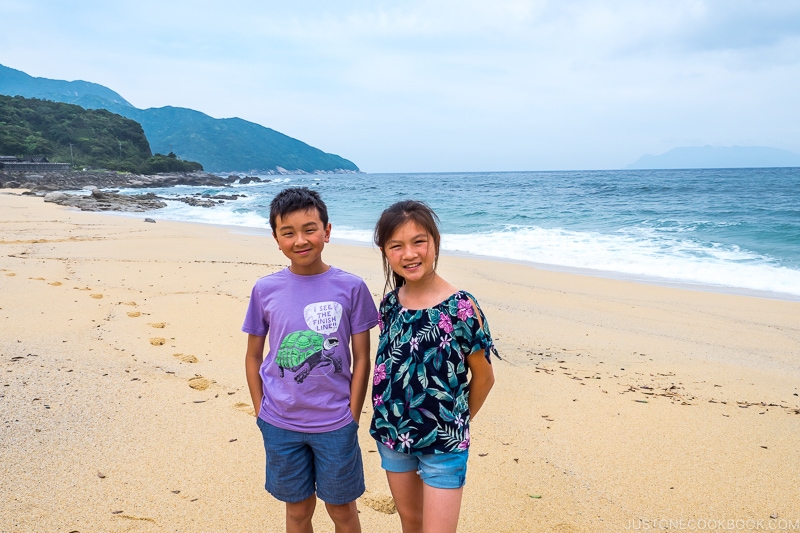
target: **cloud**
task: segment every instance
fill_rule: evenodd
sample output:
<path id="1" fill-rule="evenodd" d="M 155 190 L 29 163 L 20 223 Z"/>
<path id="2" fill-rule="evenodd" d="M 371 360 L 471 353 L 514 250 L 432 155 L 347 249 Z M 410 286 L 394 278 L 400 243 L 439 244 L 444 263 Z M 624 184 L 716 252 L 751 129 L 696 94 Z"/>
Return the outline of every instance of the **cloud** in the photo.
<path id="1" fill-rule="evenodd" d="M 0 15 L 9 22 L 0 36 L 0 62 L 36 75 L 65 79 L 85 79 L 109 86 L 139 107 L 174 105 L 191 107 L 219 117 L 238 116 L 273 128 L 349 158 L 367 170 L 461 170 L 622 167 L 645 153 L 660 153 L 680 144 L 763 144 L 800 152 L 800 138 L 794 126 L 800 119 L 792 89 L 800 84 L 800 2 L 777 0 L 620 0 L 613 2 L 536 0 L 460 1 L 447 0 L 266 2 L 251 0 L 235 2 L 80 1 L 69 3 L 29 0 L 25 3 L 0 1 Z"/>

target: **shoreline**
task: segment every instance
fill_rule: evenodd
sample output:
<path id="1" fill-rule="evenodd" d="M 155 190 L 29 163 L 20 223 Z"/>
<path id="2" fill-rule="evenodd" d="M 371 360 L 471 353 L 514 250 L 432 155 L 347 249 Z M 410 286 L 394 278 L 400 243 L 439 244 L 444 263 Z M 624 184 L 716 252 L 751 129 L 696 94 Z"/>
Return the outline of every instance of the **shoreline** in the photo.
<path id="1" fill-rule="evenodd" d="M 136 217 L 79 212 L 26 197 L 0 195 L 0 418 L 0 496 L 8 503 L 0 521 L 2 531 L 249 531 L 282 529 L 284 507 L 263 491 L 263 445 L 254 421 L 243 370 L 245 335 L 239 330 L 252 285 L 258 277 L 283 268 L 287 262 L 268 235 L 236 234 L 227 227 L 168 221 L 149 224 Z M 438 266 L 445 280 L 474 294 L 485 312 L 502 360 L 493 360 L 497 383 L 472 427 L 472 443 L 459 531 L 617 532 L 644 518 L 667 519 L 800 520 L 798 473 L 800 417 L 800 303 L 687 290 L 536 269 L 530 266 L 443 255 Z M 368 492 L 357 501 L 364 531 L 399 531 L 385 477 L 367 429 L 371 408 L 364 406 L 359 434 Z M 325 247 L 325 261 L 363 277 L 376 300 L 384 285 L 376 249 L 333 243 Z M 319 504 L 314 528 L 330 530 L 330 522 Z"/>
<path id="2" fill-rule="evenodd" d="M 470 258 L 490 262 L 525 265 L 535 269 L 570 274 L 616 280 L 626 282 L 685 290 L 742 296 L 784 301 L 800 302 L 800 295 L 795 294 L 723 285 L 714 285 L 653 276 L 629 274 L 620 272 L 543 263 L 442 249 L 441 256 Z M 266 219 L 264 228 L 207 222 L 200 220 L 183 220 L 159 219 L 164 221 L 206 225 L 226 229 L 236 234 L 272 236 Z M 330 242 L 350 246 L 373 248 L 373 243 L 344 238 L 338 238 L 332 235 Z M 146 214 L 153 215 L 158 210 L 153 210 L 143 213 L 106 211 L 102 214 L 132 218 L 137 218 Z M 0 194 L 12 194 L 6 190 L 0 189 Z"/>

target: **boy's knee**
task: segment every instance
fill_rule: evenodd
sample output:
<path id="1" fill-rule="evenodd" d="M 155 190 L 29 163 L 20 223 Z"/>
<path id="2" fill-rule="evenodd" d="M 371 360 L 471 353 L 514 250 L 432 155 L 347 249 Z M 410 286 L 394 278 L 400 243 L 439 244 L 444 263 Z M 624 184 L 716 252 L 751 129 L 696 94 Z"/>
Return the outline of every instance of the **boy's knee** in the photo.
<path id="1" fill-rule="evenodd" d="M 355 501 L 346 504 L 338 505 L 326 503 L 326 509 L 330 517 L 336 522 L 346 522 L 358 518 L 358 513 L 356 503 Z"/>
<path id="2" fill-rule="evenodd" d="M 288 503 L 286 505 L 286 516 L 287 520 L 296 523 L 302 523 L 312 520 L 316 504 L 316 498 L 313 496 L 300 502 Z"/>

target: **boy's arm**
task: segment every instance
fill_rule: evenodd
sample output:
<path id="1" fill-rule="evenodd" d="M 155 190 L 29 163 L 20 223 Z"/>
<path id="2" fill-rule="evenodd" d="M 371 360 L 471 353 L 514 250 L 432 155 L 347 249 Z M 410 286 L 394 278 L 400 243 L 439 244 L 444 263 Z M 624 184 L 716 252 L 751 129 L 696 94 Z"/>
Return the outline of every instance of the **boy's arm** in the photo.
<path id="1" fill-rule="evenodd" d="M 362 332 L 351 336 L 352 360 L 352 374 L 350 388 L 350 408 L 355 422 L 359 423 L 361 413 L 367 391 L 370 369 L 370 330 Z"/>
<path id="2" fill-rule="evenodd" d="M 266 337 L 249 334 L 245 359 L 245 366 L 247 382 L 256 417 L 259 413 L 263 394 L 263 384 L 260 375 L 260 370 L 263 360 L 263 354 L 265 346 Z"/>
<path id="3" fill-rule="evenodd" d="M 483 350 L 479 350 L 466 357 L 466 364 L 470 372 L 468 405 L 470 413 L 470 418 L 473 419 L 482 406 L 490 391 L 493 385 L 495 380 L 492 366 L 486 358 Z"/>

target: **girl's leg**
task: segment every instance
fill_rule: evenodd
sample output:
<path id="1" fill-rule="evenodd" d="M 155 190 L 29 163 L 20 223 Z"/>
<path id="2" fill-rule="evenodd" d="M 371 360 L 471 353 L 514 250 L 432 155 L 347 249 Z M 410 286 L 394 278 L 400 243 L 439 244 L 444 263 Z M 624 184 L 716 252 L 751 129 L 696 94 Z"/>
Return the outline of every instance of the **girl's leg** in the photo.
<path id="1" fill-rule="evenodd" d="M 403 533 L 421 533 L 423 529 L 423 483 L 416 471 L 402 472 L 392 472 L 386 471 L 389 485 L 401 522 Z"/>
<path id="2" fill-rule="evenodd" d="M 339 505 L 335 505 L 326 503 L 326 509 L 335 526 L 335 533 L 361 533 L 361 529 L 356 502 L 354 501 L 347 504 Z"/>
<path id="3" fill-rule="evenodd" d="M 291 503 L 286 503 L 286 529 L 287 533 L 313 533 L 312 520 L 316 504 L 316 495 L 313 495 L 308 498 L 299 502 Z"/>
<path id="4" fill-rule="evenodd" d="M 463 491 L 463 487 L 455 489 L 446 489 L 433 487 L 424 483 L 423 487 L 422 532 L 450 533 L 455 533 L 457 529 Z"/>

